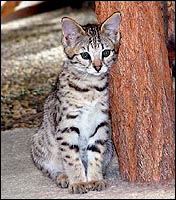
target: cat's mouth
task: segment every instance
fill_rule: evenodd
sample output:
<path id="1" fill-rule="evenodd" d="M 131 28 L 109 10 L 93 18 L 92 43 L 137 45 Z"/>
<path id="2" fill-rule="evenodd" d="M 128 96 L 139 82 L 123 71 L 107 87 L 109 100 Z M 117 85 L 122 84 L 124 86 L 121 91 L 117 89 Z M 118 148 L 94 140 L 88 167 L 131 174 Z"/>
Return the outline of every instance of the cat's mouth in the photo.
<path id="1" fill-rule="evenodd" d="M 95 76 L 99 76 L 107 72 L 108 69 L 106 67 L 102 67 L 100 70 L 96 70 L 93 68 L 91 68 L 87 69 L 87 73 Z"/>
<path id="2" fill-rule="evenodd" d="M 100 73 L 102 72 L 96 72 L 91 75 L 98 76 L 99 76 L 105 73 L 106 72 Z"/>

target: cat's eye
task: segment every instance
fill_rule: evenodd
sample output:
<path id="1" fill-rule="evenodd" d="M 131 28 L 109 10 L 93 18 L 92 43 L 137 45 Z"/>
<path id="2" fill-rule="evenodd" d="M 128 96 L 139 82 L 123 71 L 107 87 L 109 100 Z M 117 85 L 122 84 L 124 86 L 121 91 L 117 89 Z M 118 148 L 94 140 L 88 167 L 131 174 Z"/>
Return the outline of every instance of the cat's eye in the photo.
<path id="1" fill-rule="evenodd" d="M 104 57 L 108 57 L 110 54 L 110 50 L 104 50 L 102 53 L 103 58 Z"/>
<path id="2" fill-rule="evenodd" d="M 85 59 L 90 59 L 90 56 L 88 52 L 84 52 L 82 53 L 81 54 L 82 58 Z"/>

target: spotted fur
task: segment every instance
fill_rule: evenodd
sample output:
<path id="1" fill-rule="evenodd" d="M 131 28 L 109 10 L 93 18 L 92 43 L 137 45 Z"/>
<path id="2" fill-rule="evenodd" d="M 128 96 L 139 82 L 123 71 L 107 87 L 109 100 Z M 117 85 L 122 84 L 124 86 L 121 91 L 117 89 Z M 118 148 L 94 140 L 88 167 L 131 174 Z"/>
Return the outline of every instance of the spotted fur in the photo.
<path id="1" fill-rule="evenodd" d="M 72 19 L 66 17 L 62 19 L 62 23 L 63 37 L 62 41 L 65 53 L 68 58 L 63 67 L 62 71 L 58 76 L 56 83 L 55 88 L 48 97 L 44 105 L 44 114 L 42 124 L 35 135 L 32 138 L 31 155 L 36 166 L 55 181 L 57 185 L 64 188 L 68 186 L 71 193 L 84 193 L 90 190 L 103 190 L 107 185 L 103 177 L 105 170 L 111 159 L 113 152 L 110 129 L 109 110 L 108 75 L 108 71 L 114 62 L 116 58 L 119 45 L 120 35 L 119 31 L 120 13 L 115 13 L 103 23 L 99 25 L 94 24 L 90 24 L 83 26 L 80 25 Z"/>

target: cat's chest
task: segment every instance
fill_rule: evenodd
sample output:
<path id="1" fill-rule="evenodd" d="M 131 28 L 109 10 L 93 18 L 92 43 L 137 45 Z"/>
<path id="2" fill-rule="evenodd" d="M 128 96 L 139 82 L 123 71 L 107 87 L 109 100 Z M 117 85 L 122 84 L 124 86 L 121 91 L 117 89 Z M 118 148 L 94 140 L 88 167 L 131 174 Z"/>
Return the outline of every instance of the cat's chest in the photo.
<path id="1" fill-rule="evenodd" d="M 95 130 L 98 124 L 102 117 L 101 109 L 101 105 L 98 103 L 92 103 L 92 104 L 88 106 L 84 106 L 81 110 L 81 114 L 79 120 L 79 128 L 80 132 L 79 139 L 79 143 L 80 147 L 82 150 L 83 151 L 82 154 L 84 154 L 84 150 L 85 150 L 88 144 L 89 138 Z"/>
<path id="2" fill-rule="evenodd" d="M 83 135 L 88 138 L 95 130 L 98 124 L 102 122 L 103 121 L 107 120 L 107 115 L 104 115 L 102 111 L 103 110 L 103 106 L 102 106 L 101 102 L 99 102 L 93 101 L 90 105 L 84 106 L 81 110 L 80 120 L 80 124 L 79 127 L 81 131 L 79 132 Z"/>
<path id="3" fill-rule="evenodd" d="M 95 119 L 99 116 L 101 115 L 101 107 L 102 107 L 100 102 L 97 103 L 95 100 L 90 103 L 87 103 L 87 106 L 86 104 L 82 107 L 81 112 L 82 113 L 81 116 L 83 123 L 84 121 L 84 120 L 90 124 L 92 123 L 93 119 Z"/>

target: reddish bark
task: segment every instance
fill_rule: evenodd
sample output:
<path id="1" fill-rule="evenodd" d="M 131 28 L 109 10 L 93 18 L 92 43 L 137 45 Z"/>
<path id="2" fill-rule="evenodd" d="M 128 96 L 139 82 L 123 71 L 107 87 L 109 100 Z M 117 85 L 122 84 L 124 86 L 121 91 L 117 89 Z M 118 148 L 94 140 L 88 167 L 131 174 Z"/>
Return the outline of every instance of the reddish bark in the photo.
<path id="1" fill-rule="evenodd" d="M 1 11 L 2 9 L 1 14 L 1 16 L 4 17 L 8 15 L 14 11 L 15 7 L 19 5 L 20 3 L 20 1 L 11 1 L 7 2 L 3 5 Z"/>
<path id="2" fill-rule="evenodd" d="M 165 180 L 173 179 L 175 174 L 174 157 L 175 159 L 174 150 L 174 119 L 174 103 L 172 83 L 171 72 L 168 62 L 168 55 L 164 35 L 162 15 L 160 2 L 105 2 L 97 1 L 95 4 L 96 15 L 99 22 L 103 21 L 114 12 L 120 11 L 122 19 L 120 28 L 121 32 L 121 44 L 120 46 L 118 60 L 111 70 L 110 87 L 110 100 L 112 120 L 113 138 L 115 146 L 119 159 L 120 172 L 122 179 L 134 182 L 161 182 Z"/>

